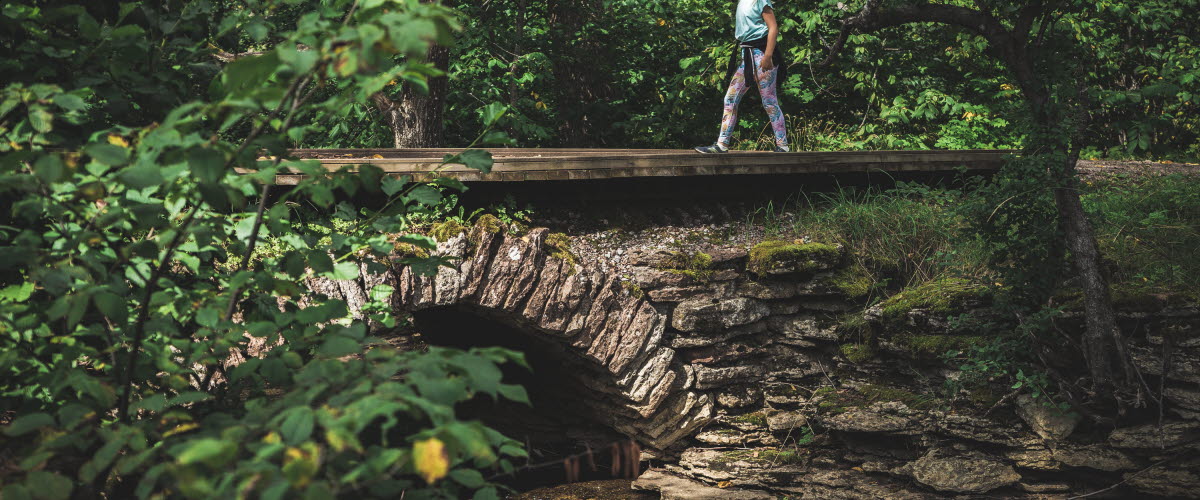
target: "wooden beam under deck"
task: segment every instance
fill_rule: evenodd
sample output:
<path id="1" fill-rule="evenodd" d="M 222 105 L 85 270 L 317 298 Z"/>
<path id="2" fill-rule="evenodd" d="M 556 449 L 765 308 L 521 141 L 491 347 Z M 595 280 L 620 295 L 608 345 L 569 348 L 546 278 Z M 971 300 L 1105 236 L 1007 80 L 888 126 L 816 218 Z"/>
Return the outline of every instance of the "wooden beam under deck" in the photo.
<path id="1" fill-rule="evenodd" d="M 793 153 L 737 152 L 704 155 L 688 150 L 608 149 L 530 149 L 503 148 L 490 150 L 495 162 L 491 173 L 485 174 L 461 165 L 448 165 L 435 174 L 430 173 L 441 166 L 444 155 L 458 153 L 462 149 L 336 149 L 294 150 L 293 154 L 301 158 L 315 159 L 331 170 L 354 165 L 371 164 L 394 176 L 411 176 L 417 180 L 429 180 L 437 176 L 454 178 L 464 182 L 512 182 L 623 179 L 645 177 L 665 177 L 832 174 L 911 172 L 948 173 L 963 168 L 971 172 L 998 171 L 1005 157 L 1014 152 L 1007 150 L 903 151 L 798 152 Z M 275 181 L 282 185 L 295 184 L 302 178 L 302 174 L 279 174 Z"/>

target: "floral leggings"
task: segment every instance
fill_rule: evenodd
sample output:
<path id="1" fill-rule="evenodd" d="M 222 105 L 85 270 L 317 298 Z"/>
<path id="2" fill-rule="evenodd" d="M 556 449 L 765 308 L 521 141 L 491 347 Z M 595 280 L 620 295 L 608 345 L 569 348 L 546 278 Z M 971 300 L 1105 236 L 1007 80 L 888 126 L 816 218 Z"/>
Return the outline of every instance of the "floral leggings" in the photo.
<path id="1" fill-rule="evenodd" d="M 776 78 L 778 74 L 778 67 L 774 67 L 768 72 L 761 71 L 760 65 L 764 54 L 762 50 L 756 48 L 751 50 L 755 66 L 753 70 L 757 77 L 758 85 L 763 106 L 770 120 L 775 137 L 776 145 L 780 147 L 787 147 L 786 131 L 783 111 L 780 106 L 777 93 Z M 724 100 L 724 112 L 720 132 L 717 143 L 724 147 L 729 148 L 731 137 L 737 123 L 737 110 L 741 100 L 749 88 L 746 80 L 743 61 L 742 67 L 735 72 Z"/>

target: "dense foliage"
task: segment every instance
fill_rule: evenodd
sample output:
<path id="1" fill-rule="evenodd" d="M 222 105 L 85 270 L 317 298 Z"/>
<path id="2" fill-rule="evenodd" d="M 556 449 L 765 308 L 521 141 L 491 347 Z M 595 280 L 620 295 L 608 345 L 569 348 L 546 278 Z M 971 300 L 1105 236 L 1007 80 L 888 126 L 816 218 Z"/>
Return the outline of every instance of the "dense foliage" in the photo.
<path id="1" fill-rule="evenodd" d="M 0 115 L 0 381 L 4 468 L 0 475 L 4 499 L 90 497 L 288 498 L 345 496 L 427 498 L 497 498 L 481 471 L 508 469 L 510 458 L 525 456 L 522 446 L 477 422 L 456 419 L 455 405 L 478 396 L 528 401 L 523 388 L 501 382 L 501 363 L 524 363 L 521 355 L 500 349 L 396 351 L 375 337 L 398 322 L 385 305 L 391 286 L 375 285 L 359 316 L 351 316 L 345 303 L 319 294 L 313 282 L 354 279 L 393 260 L 427 274 L 446 262 L 425 256 L 435 241 L 409 232 L 412 217 L 426 217 L 442 200 L 441 190 L 463 188 L 452 180 L 417 185 L 370 168 L 326 174 L 318 164 L 287 159 L 285 148 L 321 126 L 317 116 L 335 116 L 396 80 L 419 80 L 429 72 L 419 60 L 431 42 L 449 43 L 457 24 L 453 13 L 439 5 L 387 0 L 225 1 L 115 3 L 8 1 L 0 12 L 5 57 Z M 311 175 L 293 189 L 271 189 L 274 175 L 287 168 Z M 446 160 L 487 171 L 491 156 L 468 150 Z M 219 47 L 229 41 L 252 44 L 226 64 L 218 63 Z M 269 13 L 302 11 L 287 24 L 272 24 Z M 334 215 L 325 225 L 303 218 L 309 212 Z M 502 113 L 493 106 L 490 123 Z"/>
<path id="2" fill-rule="evenodd" d="M 471 139 L 481 105 L 501 101 L 515 108 L 506 124 L 523 146 L 636 147 L 680 148 L 710 142 L 716 134 L 727 58 L 732 47 L 730 0 L 628 1 L 496 0 L 485 2 L 456 2 L 466 17 L 450 59 L 451 88 L 447 100 L 448 146 Z M 978 35 L 929 24 L 851 36 L 849 52 L 832 66 L 819 66 L 836 34 L 836 20 L 854 12 L 863 2 L 776 0 L 783 47 L 790 65 L 790 77 L 781 87 L 792 139 L 797 150 L 950 148 L 1007 148 L 1020 146 L 1025 130 L 1015 118 L 1022 110 L 1021 92 L 1000 63 L 986 54 L 986 42 Z M 1200 51 L 1200 29 L 1190 19 L 1198 4 L 1192 0 L 1157 0 L 1149 2 L 1089 2 L 1082 12 L 1065 5 L 1053 29 L 1069 33 L 1085 51 L 1070 55 L 1087 66 L 1081 80 L 1093 91 L 1086 157 L 1154 156 L 1178 160 L 1200 156 Z M 342 146 L 370 129 L 378 145 L 387 145 L 386 127 L 369 107 L 361 107 L 346 125 L 356 133 L 331 139 Z M 753 97 L 740 117 L 741 147 L 750 148 L 770 133 Z M 940 2 L 971 6 L 973 2 Z"/>

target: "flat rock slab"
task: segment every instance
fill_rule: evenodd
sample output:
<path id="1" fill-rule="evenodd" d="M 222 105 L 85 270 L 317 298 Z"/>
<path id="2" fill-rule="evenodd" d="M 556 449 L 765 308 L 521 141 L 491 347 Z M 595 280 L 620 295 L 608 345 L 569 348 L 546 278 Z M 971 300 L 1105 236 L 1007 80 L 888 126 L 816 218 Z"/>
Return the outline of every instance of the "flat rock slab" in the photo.
<path id="1" fill-rule="evenodd" d="M 662 500 L 772 500 L 776 497 L 761 491 L 745 490 L 734 488 L 720 488 L 707 485 L 701 482 L 685 478 L 657 469 L 651 469 L 640 476 L 632 485 L 634 490 L 655 491 L 661 495 Z"/>

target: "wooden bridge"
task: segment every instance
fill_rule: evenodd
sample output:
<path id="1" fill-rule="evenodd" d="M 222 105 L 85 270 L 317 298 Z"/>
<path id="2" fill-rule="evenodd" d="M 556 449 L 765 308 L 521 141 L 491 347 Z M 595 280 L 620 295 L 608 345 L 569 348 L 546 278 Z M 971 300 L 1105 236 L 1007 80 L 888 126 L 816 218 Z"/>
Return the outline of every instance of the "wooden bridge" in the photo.
<path id="1" fill-rule="evenodd" d="M 441 166 L 444 155 L 459 153 L 462 149 L 300 149 L 293 153 L 302 158 L 317 159 L 332 171 L 347 165 L 372 164 L 393 176 L 409 175 L 418 180 L 427 180 L 435 176 L 450 177 L 465 182 L 504 182 L 596 180 L 667 177 L 833 174 L 902 173 L 951 173 L 961 170 L 980 173 L 998 170 L 1005 156 L 1013 152 L 1006 150 L 801 152 L 783 153 L 734 151 L 729 153 L 704 155 L 688 150 L 634 149 L 532 149 L 501 148 L 489 149 L 495 161 L 492 172 L 485 174 L 461 165 L 447 165 L 434 175 L 430 173 Z M 298 174 L 282 174 L 277 177 L 277 184 L 294 184 L 302 177 Z"/>

